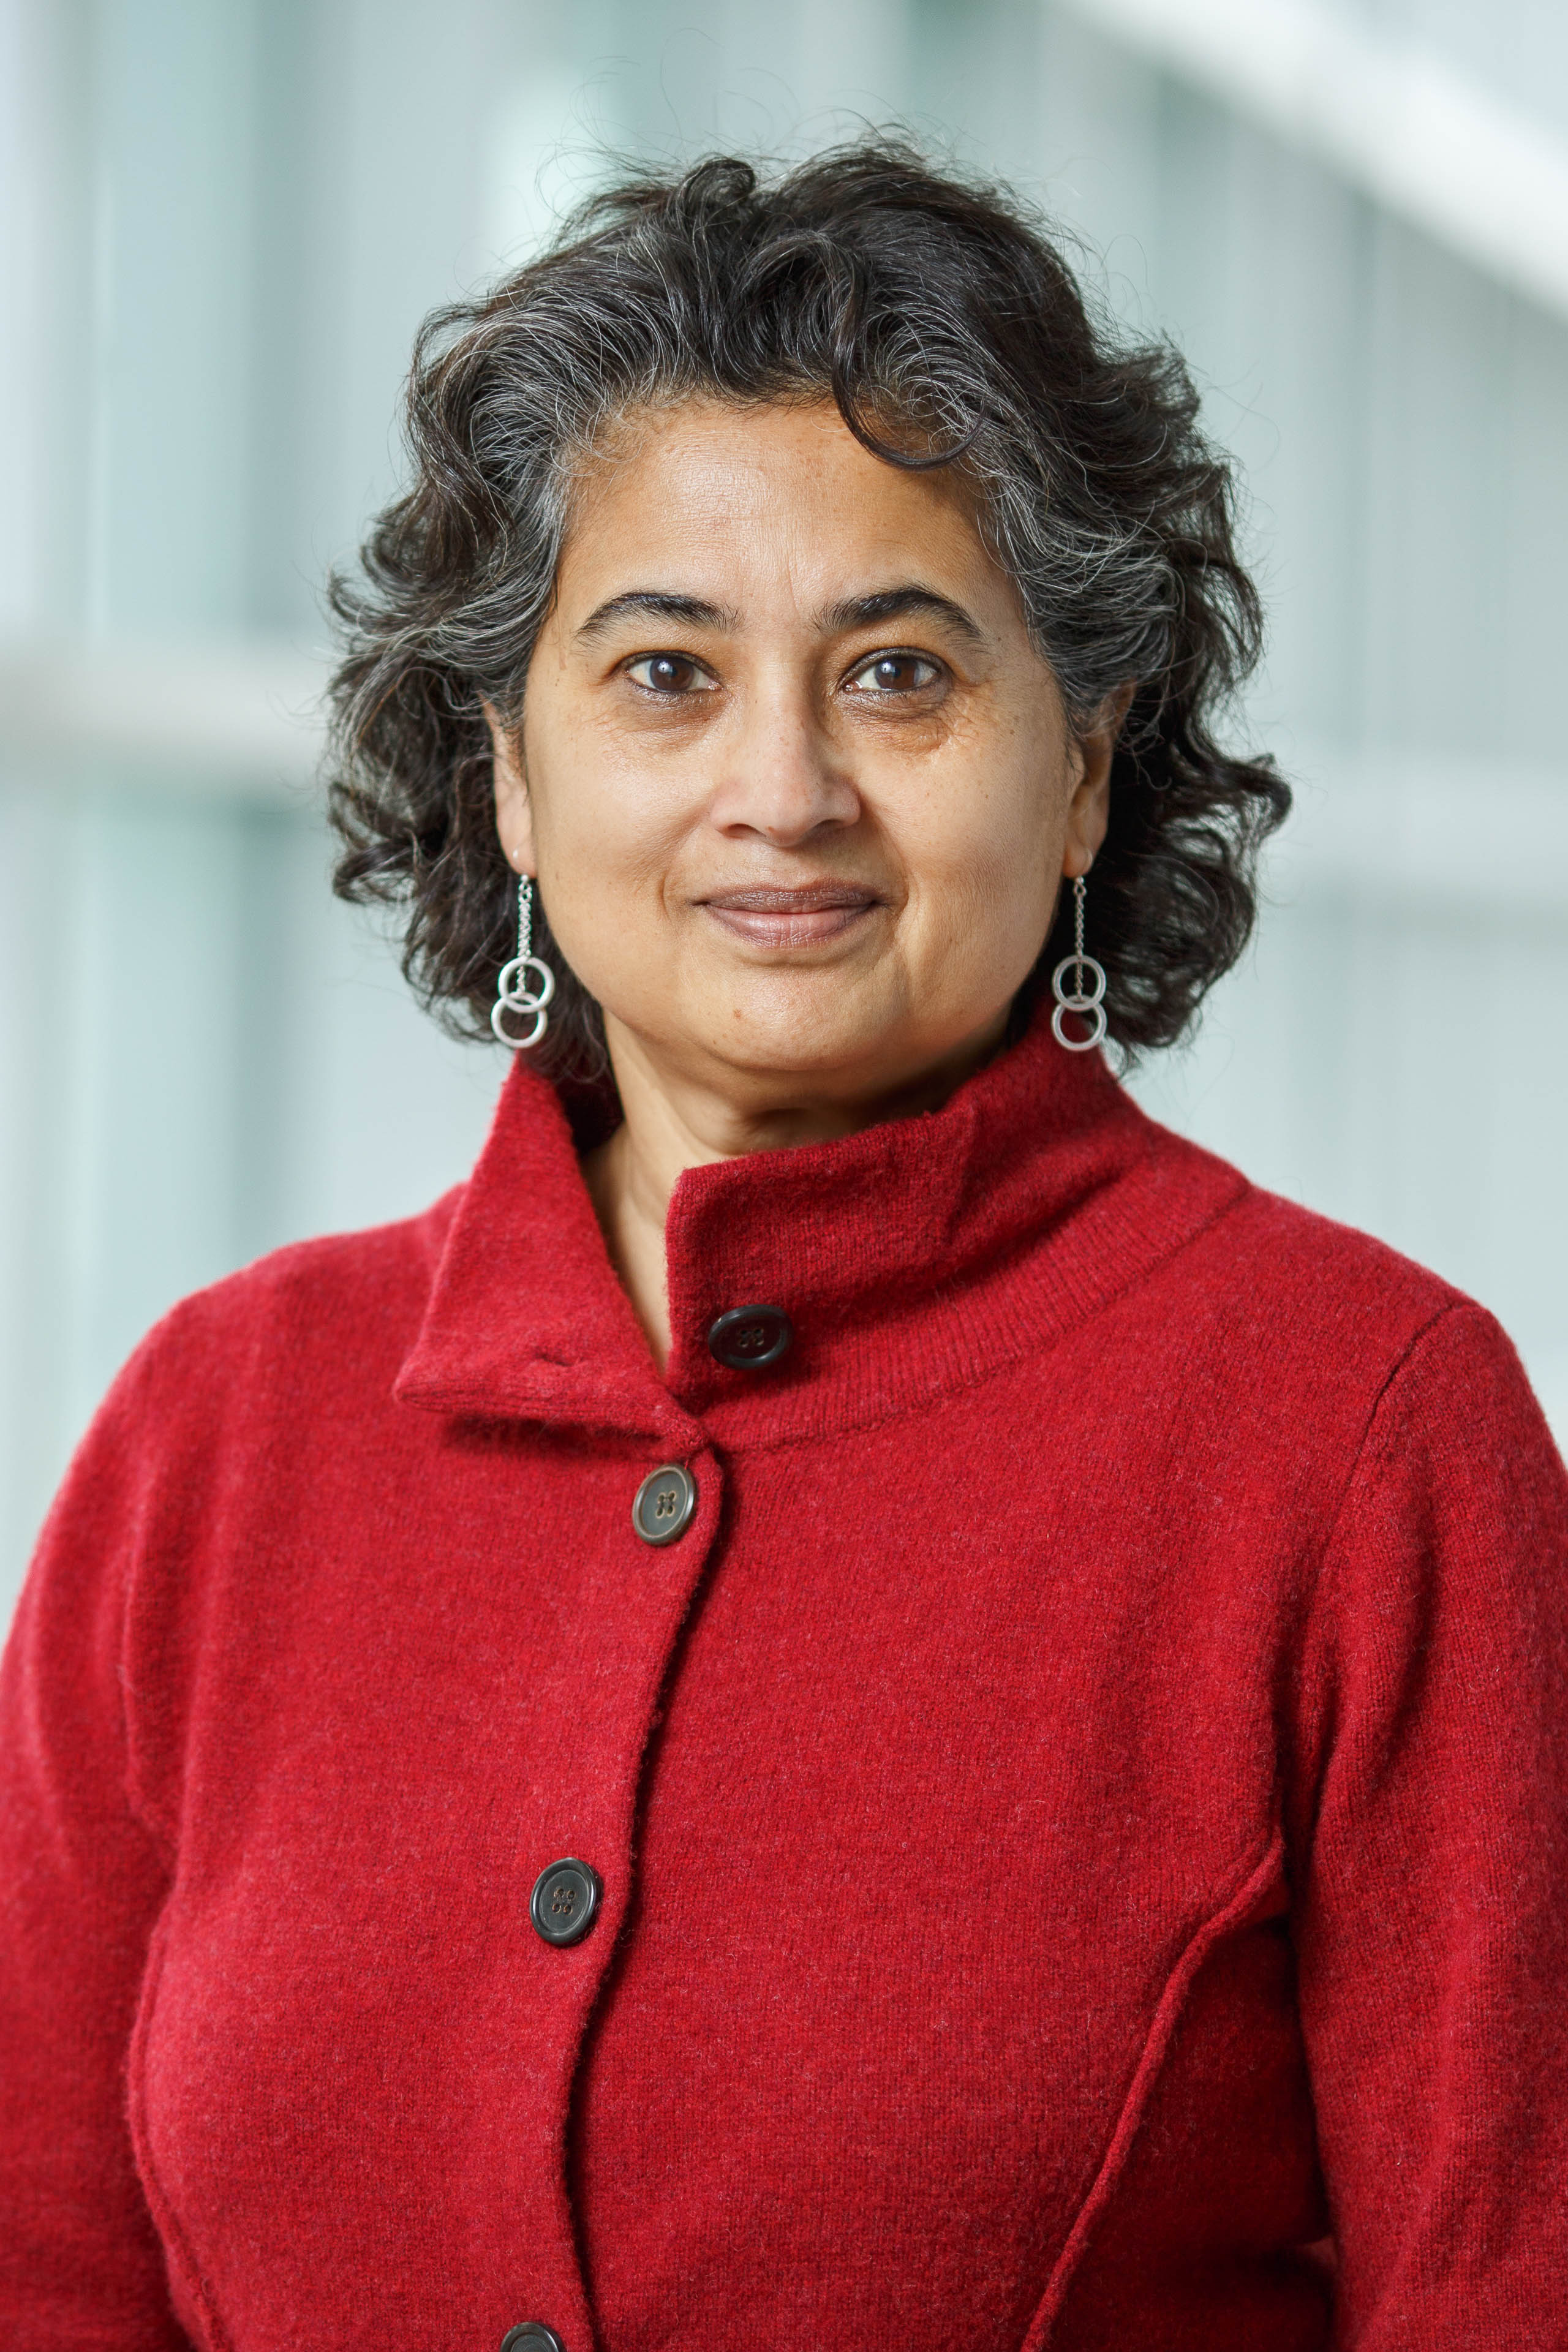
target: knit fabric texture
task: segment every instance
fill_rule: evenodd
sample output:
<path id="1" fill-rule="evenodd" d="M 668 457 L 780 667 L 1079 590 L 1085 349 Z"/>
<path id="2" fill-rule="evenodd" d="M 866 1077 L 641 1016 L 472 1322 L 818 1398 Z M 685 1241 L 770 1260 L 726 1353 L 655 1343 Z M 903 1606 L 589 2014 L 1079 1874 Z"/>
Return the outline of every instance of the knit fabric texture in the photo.
<path id="1" fill-rule="evenodd" d="M 1286 1204 L 1145 1118 L 1095 1057 L 1063 1055 L 1042 1022 L 934 1113 L 685 1174 L 667 1226 L 674 1351 L 661 1378 L 606 1258 L 557 1095 L 520 1064 L 471 1181 L 416 1221 L 283 1251 L 176 1308 L 132 1360 L 87 1437 L 42 1538 L 0 1683 L 0 2344 L 16 2352 L 493 2352 L 517 2322 L 546 2322 L 572 2352 L 1550 2352 L 1568 2336 L 1568 1484 L 1510 1344 L 1485 1313 L 1384 1247 Z M 569 1855 L 600 1874 L 603 1909 L 582 1942 L 552 1948 L 529 1922 L 535 1877 Z M 721 1310 L 784 1307 L 795 1344 L 768 1370 L 727 1369 L 705 1342 Z M 698 1508 L 678 1541 L 650 1548 L 632 1528 L 637 1485 L 661 1463 L 691 1470 Z"/>

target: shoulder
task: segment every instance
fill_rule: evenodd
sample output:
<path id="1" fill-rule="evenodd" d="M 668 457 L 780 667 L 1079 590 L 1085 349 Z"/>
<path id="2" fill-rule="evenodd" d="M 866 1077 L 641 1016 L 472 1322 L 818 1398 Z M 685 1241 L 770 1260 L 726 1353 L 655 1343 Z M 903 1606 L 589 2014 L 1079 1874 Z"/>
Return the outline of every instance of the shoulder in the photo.
<path id="1" fill-rule="evenodd" d="M 1385 1337 L 1402 1343 L 1450 1309 L 1475 1306 L 1461 1290 L 1434 1272 L 1373 1236 L 1247 1182 L 1208 1239 L 1213 1258 L 1249 1296 L 1257 1315 L 1273 1320 L 1285 1316 L 1321 1344 L 1341 1339 L 1350 1346 Z"/>
<path id="2" fill-rule="evenodd" d="M 1527 1412 L 1533 1432 L 1542 1422 L 1511 1343 L 1491 1315 L 1452 1284 L 1373 1237 L 1268 1192 L 1180 1138 L 1156 1129 L 1152 1147 L 1173 1181 L 1207 1202 L 1207 1213 L 1146 1284 L 1129 1295 L 1125 1307 L 1160 1366 L 1159 1376 L 1193 1412 L 1212 1418 L 1243 1451 L 1249 1439 L 1275 1448 L 1282 1459 L 1310 1450 L 1347 1469 L 1374 1429 L 1395 1416 L 1457 1415 L 1468 1387 L 1477 1432 Z"/>
<path id="3" fill-rule="evenodd" d="M 250 1412 L 271 1397 L 295 1412 L 306 1405 L 321 1406 L 369 1382 L 386 1391 L 418 1331 L 435 1279 L 442 1248 L 461 1193 L 459 1186 L 416 1218 L 287 1245 L 178 1302 L 149 1332 L 126 1365 L 105 1407 L 154 1415 L 162 1425 L 197 1418 L 209 1428 L 237 1406 Z"/>
<path id="4" fill-rule="evenodd" d="M 275 1515 L 291 1490 L 332 1455 L 353 1460 L 376 1425 L 394 1412 L 393 1382 L 420 1326 L 460 1188 L 416 1218 L 374 1229 L 313 1240 L 280 1249 L 176 1304 L 146 1335 L 115 1379 L 78 1448 L 45 1522 L 27 1588 L 34 1612 L 54 1610 L 65 1623 L 104 1609 L 125 1610 L 134 1591 L 146 1622 L 178 1617 L 199 1568 L 250 1499 Z"/>
<path id="5" fill-rule="evenodd" d="M 1380 1240 L 1259 1187 L 1215 1156 L 1163 1129 L 1156 1129 L 1155 1157 L 1185 1172 L 1195 1190 L 1202 1171 L 1215 1210 L 1168 1266 L 1169 1278 L 1185 1292 L 1188 1324 L 1277 1355 L 1282 1363 L 1302 1358 L 1322 1367 L 1381 1361 L 1390 1370 L 1428 1326 L 1460 1309 L 1497 1328 L 1463 1291 Z"/>

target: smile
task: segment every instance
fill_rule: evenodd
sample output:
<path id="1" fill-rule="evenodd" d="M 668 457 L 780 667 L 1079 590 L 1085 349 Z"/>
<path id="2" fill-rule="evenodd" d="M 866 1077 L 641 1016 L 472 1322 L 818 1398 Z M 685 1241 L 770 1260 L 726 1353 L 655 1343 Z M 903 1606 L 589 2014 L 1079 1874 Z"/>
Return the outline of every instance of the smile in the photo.
<path id="1" fill-rule="evenodd" d="M 756 946 L 788 950 L 820 945 L 846 935 L 883 902 L 873 889 L 845 884 L 826 884 L 788 888 L 759 887 L 716 893 L 698 902 L 732 935 Z"/>

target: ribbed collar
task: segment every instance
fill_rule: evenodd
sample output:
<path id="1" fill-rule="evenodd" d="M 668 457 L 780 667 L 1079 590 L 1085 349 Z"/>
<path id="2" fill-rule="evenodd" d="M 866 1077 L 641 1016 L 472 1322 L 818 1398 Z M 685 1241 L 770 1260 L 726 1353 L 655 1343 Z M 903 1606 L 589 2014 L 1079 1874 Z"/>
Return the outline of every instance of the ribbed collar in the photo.
<path id="1" fill-rule="evenodd" d="M 489 1137 L 453 1216 L 422 1330 L 396 1385 L 400 1399 L 452 1413 L 520 1417 L 655 1439 L 677 1455 L 710 1440 L 731 1449 L 793 1443 L 892 1417 L 943 1392 L 968 1387 L 1078 1325 L 1226 1208 L 1244 1187 L 1237 1175 L 1148 1121 L 1095 1055 L 1065 1054 L 1044 1018 L 934 1112 L 884 1123 L 837 1142 L 753 1155 L 687 1171 L 676 1187 L 666 1228 L 673 1349 L 662 1380 L 608 1259 L 582 1176 L 569 1121 L 553 1087 L 520 1060 L 504 1083 Z M 767 1371 L 727 1370 L 708 1351 L 708 1327 L 726 1308 L 763 1304 L 784 1307 L 796 1328 L 791 1353 Z"/>

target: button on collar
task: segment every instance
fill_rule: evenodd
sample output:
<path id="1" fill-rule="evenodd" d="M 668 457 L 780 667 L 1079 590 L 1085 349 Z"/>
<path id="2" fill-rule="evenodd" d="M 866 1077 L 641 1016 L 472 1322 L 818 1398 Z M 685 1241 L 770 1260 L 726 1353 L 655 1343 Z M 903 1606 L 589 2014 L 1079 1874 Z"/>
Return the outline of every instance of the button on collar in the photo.
<path id="1" fill-rule="evenodd" d="M 530 2322 L 515 2326 L 508 2331 L 501 2342 L 500 2352 L 566 2352 L 563 2341 L 553 2330 L 542 2323 Z"/>
<path id="2" fill-rule="evenodd" d="M 709 1349 L 719 1362 L 737 1370 L 763 1370 L 774 1364 L 786 1353 L 793 1340 L 794 1329 L 790 1317 L 777 1306 L 761 1304 L 734 1308 L 719 1315 L 706 1334 Z"/>
<path id="3" fill-rule="evenodd" d="M 562 1948 L 574 1945 L 586 1936 L 594 1923 L 602 1897 L 602 1883 L 592 1867 L 574 1858 L 566 1858 L 547 1867 L 537 1879 L 531 1899 L 531 1918 L 535 1930 L 547 1944 Z"/>

